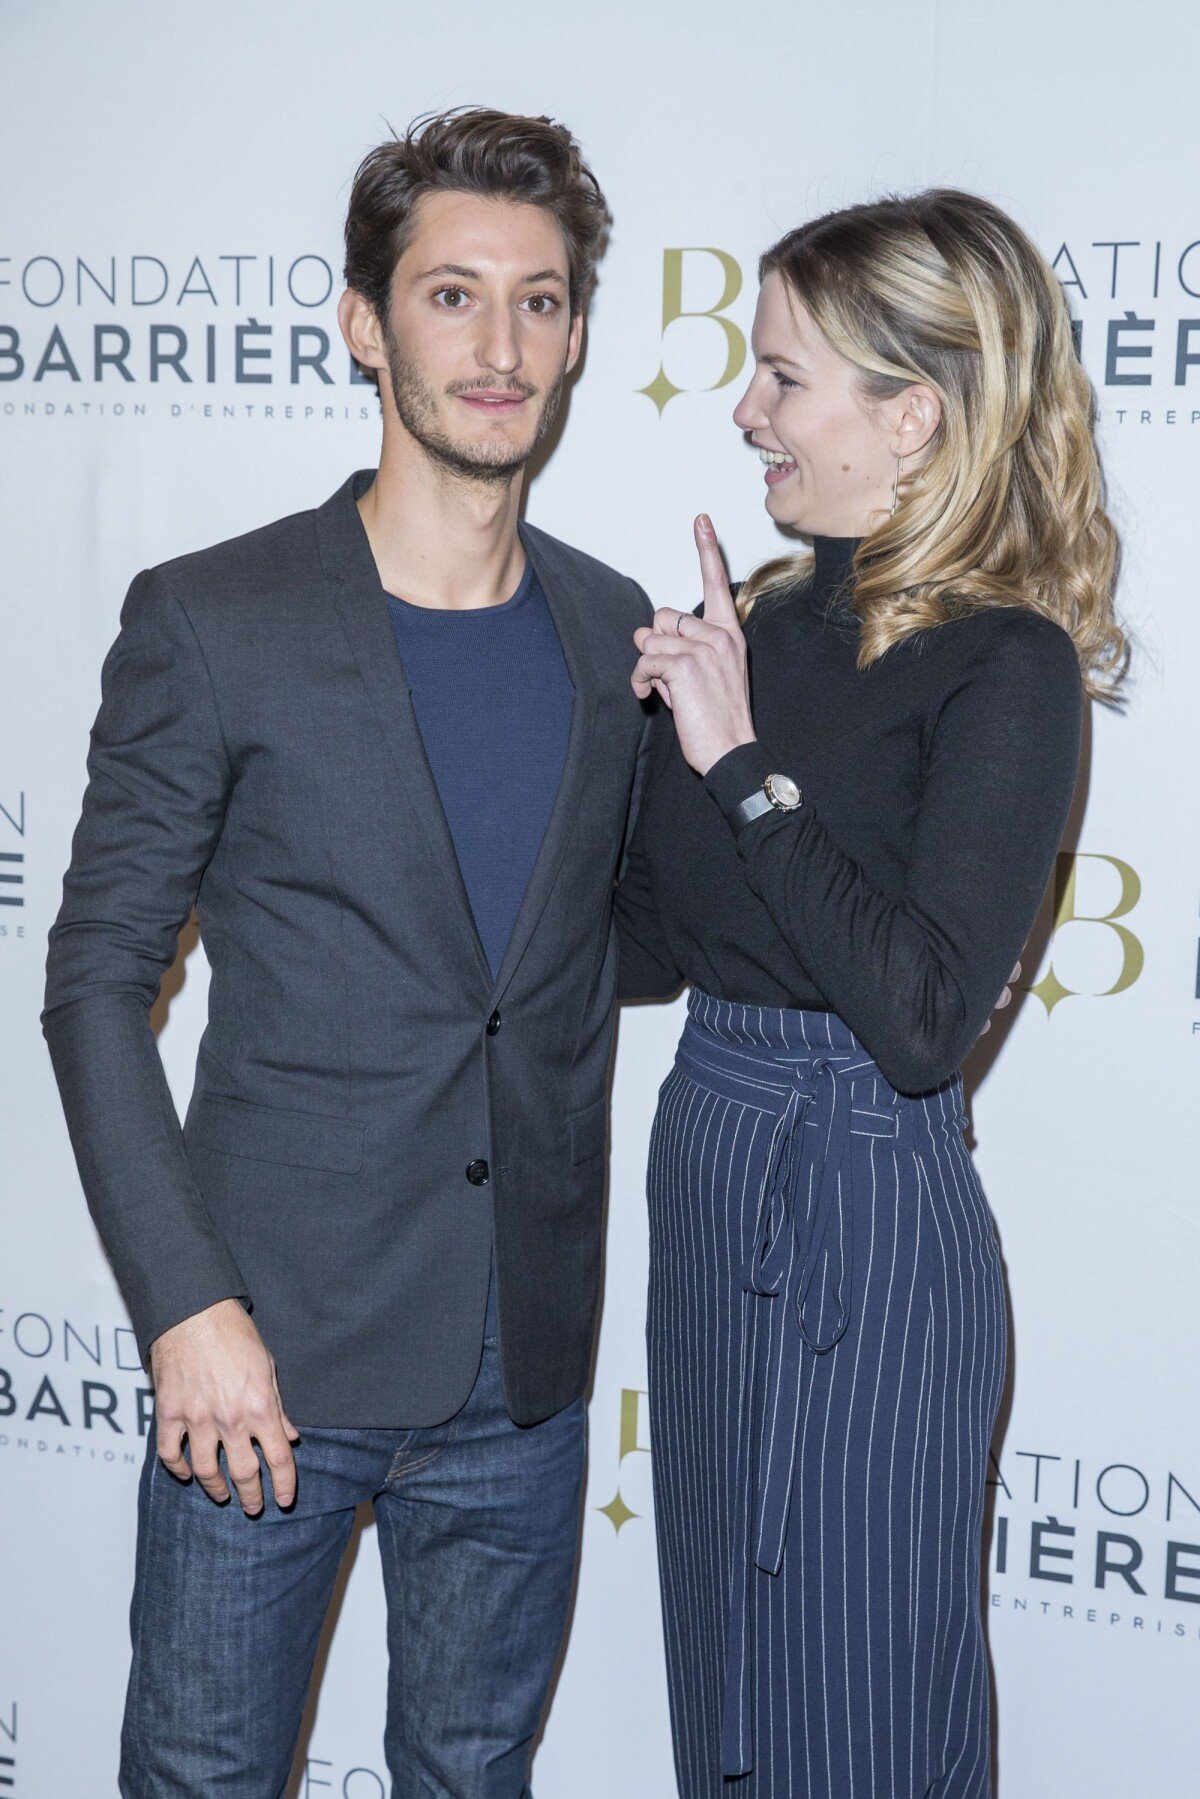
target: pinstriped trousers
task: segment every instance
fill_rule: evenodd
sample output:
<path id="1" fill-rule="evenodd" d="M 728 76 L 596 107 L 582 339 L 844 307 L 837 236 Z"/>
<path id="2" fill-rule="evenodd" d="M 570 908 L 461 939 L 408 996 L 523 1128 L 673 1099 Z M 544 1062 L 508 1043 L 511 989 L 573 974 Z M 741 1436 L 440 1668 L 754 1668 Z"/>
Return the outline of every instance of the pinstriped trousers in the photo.
<path id="1" fill-rule="evenodd" d="M 650 1284 L 647 1330 L 655 1505 L 675 1768 L 682 1799 L 985 1799 L 990 1792 L 989 1681 L 980 1602 L 980 1545 L 988 1449 L 1001 1393 L 1007 1339 L 995 1226 L 964 1140 L 961 1077 L 918 1099 L 900 1096 L 836 1015 L 730 1004 L 693 989 L 676 1062 L 662 1085 L 649 1148 Z"/>

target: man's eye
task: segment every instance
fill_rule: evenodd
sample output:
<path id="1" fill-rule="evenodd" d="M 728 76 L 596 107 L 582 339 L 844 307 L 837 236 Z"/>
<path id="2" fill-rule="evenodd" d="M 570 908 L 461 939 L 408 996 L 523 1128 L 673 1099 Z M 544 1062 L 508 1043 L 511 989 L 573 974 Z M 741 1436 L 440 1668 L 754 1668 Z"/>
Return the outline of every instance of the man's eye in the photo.
<path id="1" fill-rule="evenodd" d="M 464 302 L 467 298 L 465 291 L 456 287 L 446 287 L 435 291 L 434 300 L 442 300 L 447 310 L 461 309 L 460 302 Z"/>
<path id="2" fill-rule="evenodd" d="M 558 310 L 559 302 L 555 296 L 548 294 L 535 294 L 528 297 L 525 304 L 539 314 L 545 314 Z"/>

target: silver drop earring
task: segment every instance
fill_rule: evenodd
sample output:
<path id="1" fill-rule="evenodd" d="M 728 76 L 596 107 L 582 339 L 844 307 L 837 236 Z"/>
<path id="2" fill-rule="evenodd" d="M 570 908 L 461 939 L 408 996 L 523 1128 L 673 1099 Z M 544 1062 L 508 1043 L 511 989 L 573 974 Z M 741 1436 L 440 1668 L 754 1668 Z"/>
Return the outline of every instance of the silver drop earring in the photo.
<path id="1" fill-rule="evenodd" d="M 894 517 L 898 503 L 898 490 L 901 465 L 904 458 L 897 454 L 895 461 L 895 468 L 892 499 L 889 517 Z"/>

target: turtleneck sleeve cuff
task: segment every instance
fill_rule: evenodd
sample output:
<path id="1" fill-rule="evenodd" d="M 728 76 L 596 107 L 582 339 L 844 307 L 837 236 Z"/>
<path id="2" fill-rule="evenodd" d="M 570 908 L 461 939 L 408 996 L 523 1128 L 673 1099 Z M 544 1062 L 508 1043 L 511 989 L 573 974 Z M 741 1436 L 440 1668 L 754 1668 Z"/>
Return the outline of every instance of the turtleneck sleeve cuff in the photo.
<path id="1" fill-rule="evenodd" d="M 737 832 L 744 827 L 736 815 L 736 808 L 760 788 L 767 774 L 778 771 L 779 766 L 759 740 L 734 747 L 712 765 L 703 778 L 703 783 L 733 830 Z"/>

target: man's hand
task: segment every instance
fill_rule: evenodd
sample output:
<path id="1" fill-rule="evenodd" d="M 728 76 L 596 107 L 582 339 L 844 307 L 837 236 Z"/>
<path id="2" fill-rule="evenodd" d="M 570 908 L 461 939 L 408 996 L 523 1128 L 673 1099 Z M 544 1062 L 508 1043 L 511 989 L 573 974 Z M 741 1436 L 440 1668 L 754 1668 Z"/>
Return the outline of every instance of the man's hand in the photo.
<path id="1" fill-rule="evenodd" d="M 730 749 L 756 740 L 750 706 L 745 641 L 712 525 L 706 514 L 695 520 L 695 537 L 700 559 L 704 596 L 704 618 L 662 607 L 655 614 L 653 627 L 640 627 L 632 634 L 640 655 L 631 677 L 634 692 L 643 699 L 656 690 L 672 711 L 681 749 L 686 760 L 701 776 Z"/>
<path id="2" fill-rule="evenodd" d="M 259 1466 L 252 1442 L 257 1441 L 269 1468 L 277 1505 L 287 1507 L 296 1495 L 296 1471 L 291 1445 L 300 1435 L 283 1410 L 272 1358 L 243 1306 L 237 1299 L 224 1299 L 165 1331 L 151 1345 L 159 1458 L 172 1474 L 186 1481 L 193 1473 L 211 1499 L 220 1504 L 229 1498 L 229 1489 L 218 1465 L 218 1450 L 224 1446 L 227 1469 L 246 1515 L 255 1516 L 264 1509 Z M 191 1466 L 182 1447 L 186 1435 Z"/>

